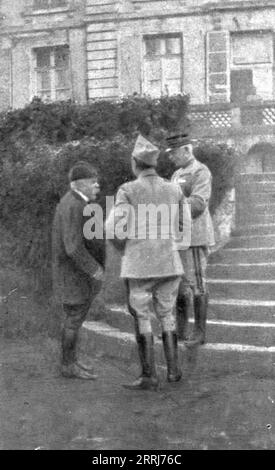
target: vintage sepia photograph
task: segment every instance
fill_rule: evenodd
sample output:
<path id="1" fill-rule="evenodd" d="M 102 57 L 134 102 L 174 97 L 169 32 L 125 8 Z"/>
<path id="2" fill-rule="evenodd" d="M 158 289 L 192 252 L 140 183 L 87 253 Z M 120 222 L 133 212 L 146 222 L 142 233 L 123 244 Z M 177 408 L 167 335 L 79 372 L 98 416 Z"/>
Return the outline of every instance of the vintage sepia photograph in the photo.
<path id="1" fill-rule="evenodd" d="M 188 464 L 186 451 L 219 450 L 275 450 L 275 0 L 0 0 L 0 450 L 66 450 L 89 451 L 90 465 L 171 467 Z"/>

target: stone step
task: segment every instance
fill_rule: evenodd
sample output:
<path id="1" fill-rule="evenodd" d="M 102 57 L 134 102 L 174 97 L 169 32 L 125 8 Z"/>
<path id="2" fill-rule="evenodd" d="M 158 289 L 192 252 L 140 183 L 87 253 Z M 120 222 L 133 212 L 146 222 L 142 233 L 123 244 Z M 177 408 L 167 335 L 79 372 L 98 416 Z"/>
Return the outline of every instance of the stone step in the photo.
<path id="1" fill-rule="evenodd" d="M 267 346 L 271 346 L 275 345 L 275 318 L 273 322 L 253 322 L 226 320 L 221 320 L 213 318 L 209 316 L 207 330 L 207 341 L 214 343 L 218 342 L 221 343 L 225 342 Z M 122 331 L 132 333 L 134 334 L 134 325 L 133 318 L 129 313 L 127 309 L 122 307 L 117 307 L 109 311 L 105 319 L 106 323 Z M 158 321 L 154 315 L 152 315 L 152 325 L 153 331 L 156 336 L 162 332 Z M 190 318 L 190 331 L 192 331 L 193 318 Z M 209 313 L 211 310 L 211 305 L 209 308 Z"/>
<path id="2" fill-rule="evenodd" d="M 271 235 L 265 235 L 259 236 L 261 235 L 243 236 L 236 236 L 232 237 L 228 243 L 227 242 L 226 248 L 255 248 L 274 247 L 275 249 L 275 234 Z"/>
<path id="3" fill-rule="evenodd" d="M 240 213 L 236 212 L 236 225 L 243 224 L 259 225 L 275 223 L 275 214 L 269 213 L 260 212 L 256 213 L 252 211 L 251 212 L 247 210 L 246 212 L 242 212 Z"/>
<path id="4" fill-rule="evenodd" d="M 254 225 L 248 224 L 240 225 L 233 230 L 232 233 L 233 236 L 243 236 L 247 235 L 250 236 L 254 235 L 258 235 L 263 236 L 261 235 L 275 234 L 275 224 L 252 224 Z"/>
<path id="5" fill-rule="evenodd" d="M 209 298 L 209 308 L 208 315 L 209 319 L 218 320 L 242 322 L 264 322 L 268 323 L 275 322 L 275 301 L 243 299 L 237 299 L 226 297 L 228 298 Z"/>
<path id="6" fill-rule="evenodd" d="M 244 280 L 246 279 L 251 280 L 255 279 L 266 280 L 270 280 L 275 279 L 275 263 L 241 263 L 237 264 L 209 264 L 207 268 L 207 277 L 215 279 L 237 279 Z"/>
<path id="7" fill-rule="evenodd" d="M 261 322 L 270 323 L 275 322 L 275 301 L 227 298 L 211 298 L 210 296 L 209 301 L 208 318 L 214 320 L 232 321 L 241 322 L 254 322 L 258 323 Z M 126 309 L 125 304 L 117 303 L 119 304 L 107 304 L 107 309 L 114 312 Z"/>
<path id="8" fill-rule="evenodd" d="M 240 194 L 249 193 L 247 194 L 254 193 L 274 193 L 275 191 L 275 181 L 255 181 L 257 182 L 251 181 L 253 182 L 242 182 L 238 185 L 237 183 L 236 185 L 236 189 Z"/>
<path id="9" fill-rule="evenodd" d="M 179 354 L 179 363 L 183 371 L 183 380 L 195 371 L 196 373 L 213 372 L 214 374 L 240 372 L 255 374 L 260 374 L 260 377 L 267 376 L 274 377 L 274 363 L 275 347 L 257 346 L 244 344 L 220 343 L 209 343 L 198 348 L 187 349 L 184 345 L 180 343 L 178 348 Z M 135 338 L 133 334 L 121 331 L 104 323 L 96 322 L 85 322 L 81 328 L 80 341 L 80 348 L 92 356 L 99 353 L 107 357 L 117 359 L 130 366 L 139 363 Z M 162 341 L 157 339 L 155 341 L 155 352 L 156 362 L 158 369 L 166 367 L 163 350 Z"/>
<path id="10" fill-rule="evenodd" d="M 275 181 L 275 172 L 270 172 L 268 173 L 239 173 L 241 174 L 236 177 L 236 183 L 245 183 L 259 181 Z"/>
<path id="11" fill-rule="evenodd" d="M 219 250 L 211 254 L 209 258 L 209 263 L 214 264 L 229 264 L 250 263 L 254 263 L 275 262 L 275 248 L 271 247 L 265 248 L 227 248 Z"/>
<path id="12" fill-rule="evenodd" d="M 251 280 L 229 279 L 208 279 L 207 281 L 211 298 L 236 298 L 240 299 L 263 300 L 270 300 L 275 301 L 275 280 Z"/>
<path id="13" fill-rule="evenodd" d="M 269 203 L 274 203 L 275 201 L 275 192 L 252 192 L 242 191 L 238 188 L 236 188 L 236 202 L 237 204 L 242 203 L 264 204 Z"/>
<path id="14" fill-rule="evenodd" d="M 236 205 L 236 213 L 240 215 L 246 215 L 247 213 L 260 214 L 275 214 L 275 204 L 274 202 L 266 203 L 256 204 L 237 202 Z"/>

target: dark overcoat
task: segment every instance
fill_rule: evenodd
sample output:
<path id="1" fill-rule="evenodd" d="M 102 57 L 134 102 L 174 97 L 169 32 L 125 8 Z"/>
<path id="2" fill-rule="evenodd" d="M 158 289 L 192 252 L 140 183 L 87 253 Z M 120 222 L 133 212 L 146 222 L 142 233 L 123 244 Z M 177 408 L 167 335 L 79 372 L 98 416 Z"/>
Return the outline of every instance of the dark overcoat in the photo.
<path id="1" fill-rule="evenodd" d="M 52 258 L 53 288 L 56 300 L 64 304 L 82 304 L 92 299 L 92 294 L 96 295 L 99 290 L 99 282 L 92 278 L 99 266 L 103 267 L 105 254 L 104 249 L 104 241 L 90 240 L 88 246 L 83 234 L 83 226 L 85 222 L 85 218 L 83 215 L 83 210 L 86 204 L 84 200 L 76 193 L 71 190 L 66 193 L 57 206 L 54 218 L 52 230 Z"/>

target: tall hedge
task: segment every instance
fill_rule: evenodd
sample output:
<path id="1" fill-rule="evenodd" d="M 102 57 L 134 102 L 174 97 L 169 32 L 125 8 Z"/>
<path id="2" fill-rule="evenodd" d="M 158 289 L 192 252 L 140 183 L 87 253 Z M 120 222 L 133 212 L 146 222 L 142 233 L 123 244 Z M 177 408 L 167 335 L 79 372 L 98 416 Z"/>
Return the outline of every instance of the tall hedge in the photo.
<path id="1" fill-rule="evenodd" d="M 99 167 L 102 191 L 100 201 L 104 207 L 104 196 L 114 194 L 120 184 L 133 178 L 131 173 L 129 157 L 138 133 L 142 132 L 164 149 L 166 136 L 177 127 L 179 121 L 188 130 L 188 97 L 181 96 L 156 100 L 134 97 L 118 102 L 99 101 L 86 106 L 81 106 L 70 103 L 43 104 L 40 100 L 35 100 L 26 108 L 10 112 L 0 116 L 0 216 L 2 224 L 11 232 L 16 243 L 12 250 L 14 259 L 19 263 L 30 268 L 35 274 L 39 284 L 45 286 L 50 284 L 51 227 L 55 206 L 67 188 L 67 173 L 72 164 L 80 159 L 89 161 Z M 219 205 L 226 190 L 233 186 L 235 154 L 231 148 L 201 142 L 195 150 L 196 156 L 209 167 L 213 175 L 213 193 L 211 203 L 211 212 Z M 172 174 L 173 167 L 162 151 L 159 166 L 159 173 L 167 178 Z"/>

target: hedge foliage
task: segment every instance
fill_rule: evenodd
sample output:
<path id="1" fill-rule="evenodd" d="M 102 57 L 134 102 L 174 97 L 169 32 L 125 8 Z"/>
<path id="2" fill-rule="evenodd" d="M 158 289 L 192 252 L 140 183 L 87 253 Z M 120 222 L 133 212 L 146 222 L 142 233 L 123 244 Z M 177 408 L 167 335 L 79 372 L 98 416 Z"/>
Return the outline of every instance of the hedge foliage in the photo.
<path id="1" fill-rule="evenodd" d="M 0 116 L 0 220 L 16 239 L 16 244 L 13 249 L 14 259 L 22 265 L 30 268 L 35 274 L 41 286 L 49 285 L 50 276 L 51 242 L 51 225 L 55 207 L 61 196 L 65 193 L 67 185 L 67 173 L 72 164 L 79 160 L 86 160 L 94 164 L 100 169 L 102 194 L 100 201 L 104 208 L 104 196 L 114 194 L 120 184 L 133 178 L 131 172 L 129 156 L 133 147 L 137 134 L 141 132 L 149 137 L 164 149 L 165 138 L 169 132 L 175 129 L 181 116 L 181 121 L 188 129 L 188 99 L 184 96 L 156 100 L 134 97 L 116 103 L 105 101 L 96 102 L 86 106 L 81 106 L 69 103 L 44 104 L 36 99 L 25 108 Z M 201 142 L 195 150 L 197 158 L 209 167 L 213 175 L 213 193 L 211 203 L 212 213 L 220 203 L 226 190 L 233 186 L 235 154 L 231 148 Z M 162 151 L 159 167 L 160 174 L 168 178 L 174 169 Z"/>

